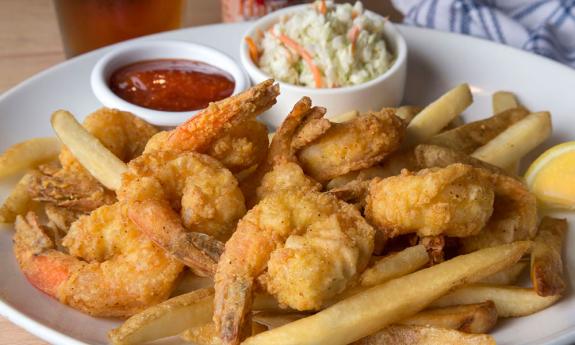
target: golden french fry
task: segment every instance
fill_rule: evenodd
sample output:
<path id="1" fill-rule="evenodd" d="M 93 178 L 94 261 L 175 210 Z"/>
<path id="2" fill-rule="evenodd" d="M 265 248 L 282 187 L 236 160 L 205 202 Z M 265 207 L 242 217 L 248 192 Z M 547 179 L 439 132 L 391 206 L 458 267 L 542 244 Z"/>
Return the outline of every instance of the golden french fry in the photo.
<path id="1" fill-rule="evenodd" d="M 464 304 L 480 303 L 490 300 L 494 302 L 497 309 L 497 313 L 499 317 L 516 317 L 530 315 L 546 308 L 555 303 L 561 297 L 557 295 L 545 297 L 539 296 L 532 288 L 526 288 L 509 286 L 472 284 L 458 289 L 434 302 L 431 306 L 438 307 L 443 307 Z"/>
<path id="2" fill-rule="evenodd" d="M 213 322 L 209 322 L 199 326 L 193 327 L 187 330 L 180 335 L 182 339 L 195 345 L 222 345 L 223 343 L 221 340 Z M 256 322 L 252 322 L 252 334 L 258 334 L 268 329 L 267 327 L 261 324 Z"/>
<path id="3" fill-rule="evenodd" d="M 531 280 L 535 291 L 541 296 L 549 296 L 561 294 L 565 289 L 566 284 L 563 275 L 563 264 L 561 256 L 562 249 L 567 229 L 567 221 L 564 219 L 557 219 L 549 217 L 544 217 L 541 222 L 537 235 L 534 240 L 533 250 L 531 254 Z"/>
<path id="4" fill-rule="evenodd" d="M 511 285 L 517 282 L 518 278 L 528 265 L 528 261 L 520 261 L 506 269 L 503 270 L 485 278 L 478 282 L 482 284 L 497 285 Z"/>
<path id="5" fill-rule="evenodd" d="M 389 344 L 398 345 L 496 345 L 495 341 L 491 336 L 484 334 L 468 334 L 455 330 L 422 326 L 400 325 L 392 325 L 374 334 L 355 342 L 351 345 L 385 345 Z"/>
<path id="6" fill-rule="evenodd" d="M 528 111 L 523 108 L 517 108 L 504 111 L 482 120 L 471 122 L 455 128 L 436 135 L 425 142 L 428 144 L 437 145 L 450 148 L 468 154 L 470 154 L 480 147 L 486 144 L 513 124 L 522 119 L 528 115 Z"/>
<path id="7" fill-rule="evenodd" d="M 47 137 L 45 138 L 35 138 L 18 143 L 8 148 L 0 157 L 0 179 L 22 172 L 57 158 L 61 147 L 59 140 L 54 137 Z"/>
<path id="8" fill-rule="evenodd" d="M 66 145 L 79 162 L 100 182 L 109 189 L 116 190 L 121 186 L 121 175 L 127 170 L 127 166 L 104 146 L 101 142 L 86 130 L 74 117 L 71 113 L 63 110 L 58 110 L 52 114 L 51 123 L 54 130 L 64 145 Z"/>
<path id="9" fill-rule="evenodd" d="M 199 289 L 213 287 L 213 279 L 208 277 L 201 277 L 196 275 L 190 271 L 186 271 L 183 275 L 172 293 L 172 296 L 176 296 L 195 291 Z"/>
<path id="10" fill-rule="evenodd" d="M 204 324 L 194 327 L 189 328 L 180 335 L 181 338 L 187 342 L 191 343 L 195 345 L 221 345 L 223 344 L 215 327 L 214 323 L 210 321 Z"/>
<path id="11" fill-rule="evenodd" d="M 413 315 L 453 288 L 471 281 L 476 281 L 516 263 L 531 246 L 530 242 L 523 241 L 484 249 L 468 254 L 459 256 L 439 264 L 378 285 L 335 304 L 313 315 L 246 339 L 243 345 L 268 344 L 347 344 L 367 336 L 387 326 Z M 374 301 L 383 301 L 375 304 Z"/>
<path id="12" fill-rule="evenodd" d="M 472 103 L 473 99 L 469 86 L 466 84 L 462 84 L 447 92 L 438 99 L 426 107 L 412 119 L 407 127 L 405 140 L 407 146 L 412 146 L 426 141 L 434 135 L 440 132 L 451 121 L 468 107 Z"/>
<path id="13" fill-rule="evenodd" d="M 126 345 L 143 343 L 179 334 L 190 328 L 201 326 L 211 321 L 213 313 L 213 304 L 214 290 L 210 288 L 203 288 L 180 296 L 174 297 L 131 317 L 119 327 L 109 332 L 108 336 L 112 345 Z M 269 295 L 256 295 L 254 299 L 253 310 L 277 311 L 281 310 L 273 297 Z"/>
<path id="14" fill-rule="evenodd" d="M 495 326 L 498 317 L 496 308 L 494 302 L 489 301 L 481 303 L 425 310 L 406 319 L 399 322 L 399 324 L 417 326 L 429 326 L 437 328 L 443 328 L 457 330 L 462 332 L 479 334 L 489 332 Z"/>
<path id="15" fill-rule="evenodd" d="M 513 93 L 505 91 L 499 91 L 493 94 L 492 99 L 493 113 L 495 114 L 511 109 L 516 108 L 521 106 L 516 97 Z M 520 161 L 516 161 L 508 167 L 506 169 L 509 173 L 514 174 L 519 174 Z"/>
<path id="16" fill-rule="evenodd" d="M 111 343 L 117 345 L 139 344 L 166 337 L 176 335 L 191 327 L 202 325 L 211 321 L 213 310 L 213 298 L 214 294 L 213 289 L 202 289 L 186 294 L 172 298 L 131 317 L 123 323 L 120 327 L 110 331 L 108 335 Z"/>
<path id="17" fill-rule="evenodd" d="M 349 121 L 359 116 L 359 111 L 355 110 L 354 110 L 338 115 L 329 118 L 330 121 L 336 123 L 341 123 Z"/>
<path id="18" fill-rule="evenodd" d="M 0 208 L 0 223 L 13 223 L 15 220 L 17 215 L 23 215 L 37 206 L 39 204 L 32 200 L 28 192 L 28 186 L 32 177 L 29 173 L 22 177 L 8 196 Z"/>
<path id="19" fill-rule="evenodd" d="M 252 317 L 253 321 L 265 326 L 269 329 L 273 329 L 303 318 L 309 316 L 308 314 L 300 313 L 288 313 L 266 312 L 261 312 L 256 314 Z"/>
<path id="20" fill-rule="evenodd" d="M 544 141 L 550 136 L 552 127 L 550 113 L 546 112 L 538 112 L 529 115 L 523 119 L 515 123 L 486 144 L 475 151 L 471 156 L 504 169 L 505 169 L 521 159 L 526 154 Z"/>
<path id="21" fill-rule="evenodd" d="M 492 103 L 493 113 L 496 114 L 511 109 L 519 107 L 520 105 L 515 96 L 512 92 L 502 91 L 497 91 L 492 96 Z"/>
<path id="22" fill-rule="evenodd" d="M 381 259 L 363 273 L 360 278 L 360 284 L 364 287 L 371 287 L 382 283 L 405 275 L 413 272 L 422 267 L 429 262 L 429 256 L 424 245 L 417 245 L 415 246 L 409 247 L 399 252 L 387 256 Z"/>
<path id="23" fill-rule="evenodd" d="M 409 106 L 401 106 L 395 109 L 395 115 L 401 118 L 406 122 L 404 123 L 409 123 L 423 108 L 419 106 L 411 106 L 407 105 Z"/>
<path id="24" fill-rule="evenodd" d="M 417 164 L 420 168 L 428 168 L 439 167 L 443 168 L 455 163 L 461 163 L 488 170 L 496 174 L 509 175 L 506 171 L 500 168 L 470 156 L 458 150 L 443 146 L 424 144 L 419 144 L 414 150 L 415 157 Z M 511 177 L 518 178 L 517 176 L 511 174 Z"/>

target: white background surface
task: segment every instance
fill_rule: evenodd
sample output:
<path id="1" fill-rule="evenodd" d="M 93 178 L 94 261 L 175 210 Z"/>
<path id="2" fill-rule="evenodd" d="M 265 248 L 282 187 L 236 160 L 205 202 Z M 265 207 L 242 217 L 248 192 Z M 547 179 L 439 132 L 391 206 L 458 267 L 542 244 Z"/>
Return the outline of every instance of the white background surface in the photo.
<path id="1" fill-rule="evenodd" d="M 405 27 L 401 28 L 409 47 L 408 78 L 405 103 L 425 104 L 457 84 L 468 81 L 472 87 L 476 102 L 466 113 L 466 120 L 481 118 L 490 114 L 490 93 L 499 90 L 511 90 L 518 94 L 522 103 L 532 110 L 550 110 L 553 116 L 554 135 L 536 154 L 553 144 L 567 140 L 575 140 L 575 71 L 546 59 L 484 41 L 461 36 Z M 31 137 L 52 135 L 49 123 L 50 113 L 59 108 L 67 109 L 81 118 L 100 106 L 91 92 L 89 82 L 90 70 L 100 56 L 111 48 L 106 48 L 69 61 L 44 72 L 6 93 L 0 97 L 0 151 L 17 142 Z M 0 313 L 35 334 L 55 344 L 107 344 L 106 332 L 116 325 L 117 321 L 89 317 L 60 304 L 33 288 L 20 273 L 12 254 L 11 233 L 9 227 L 0 233 Z M 532 316 L 502 322 L 493 333 L 499 344 L 575 344 L 575 299 L 570 291 L 559 304 Z M 237 59 L 239 43 L 249 24 L 220 25 L 189 29 L 156 35 L 144 39 L 168 39 L 185 40 L 208 45 L 219 49 Z M 566 268 L 572 287 L 575 279 L 575 236 L 568 235 Z M 0 197 L 5 198 L 11 185 L 5 182 L 0 188 Z M 575 218 L 574 214 L 564 214 L 573 225 Z M 176 342 L 163 340 L 162 344 Z M 570 225 L 571 233 L 575 227 Z"/>

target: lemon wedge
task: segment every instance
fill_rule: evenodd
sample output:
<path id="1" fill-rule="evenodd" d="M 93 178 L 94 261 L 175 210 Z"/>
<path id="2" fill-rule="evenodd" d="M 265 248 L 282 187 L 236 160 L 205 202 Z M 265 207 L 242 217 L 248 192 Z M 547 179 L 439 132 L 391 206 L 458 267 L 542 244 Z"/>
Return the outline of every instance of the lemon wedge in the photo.
<path id="1" fill-rule="evenodd" d="M 542 204 L 550 208 L 575 209 L 575 141 L 571 141 L 553 147 L 546 151 L 533 162 L 525 174 L 525 179 L 530 189 Z"/>

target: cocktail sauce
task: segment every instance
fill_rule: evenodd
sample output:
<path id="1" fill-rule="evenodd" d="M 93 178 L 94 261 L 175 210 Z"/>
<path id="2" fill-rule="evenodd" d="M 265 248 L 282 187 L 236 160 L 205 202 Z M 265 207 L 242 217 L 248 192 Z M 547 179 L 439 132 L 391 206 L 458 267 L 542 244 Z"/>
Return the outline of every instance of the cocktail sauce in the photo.
<path id="1" fill-rule="evenodd" d="M 235 86 L 235 82 L 232 76 L 219 68 L 204 62 L 182 59 L 158 59 L 141 61 L 124 66 L 115 71 L 110 78 L 110 86 L 113 92 L 123 99 L 133 104 L 155 110 L 170 111 L 190 111 L 204 108 L 211 102 L 223 99 L 231 95 Z"/>

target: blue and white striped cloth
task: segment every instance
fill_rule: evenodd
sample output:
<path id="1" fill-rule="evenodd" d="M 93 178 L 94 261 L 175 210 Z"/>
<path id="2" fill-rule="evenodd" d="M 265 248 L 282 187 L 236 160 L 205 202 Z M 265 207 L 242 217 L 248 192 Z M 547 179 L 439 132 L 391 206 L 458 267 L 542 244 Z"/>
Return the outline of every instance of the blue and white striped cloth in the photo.
<path id="1" fill-rule="evenodd" d="M 536 53 L 575 67 L 575 0 L 392 0 L 396 8 L 405 14 L 404 22 L 411 25 L 467 34 L 499 42 Z"/>

